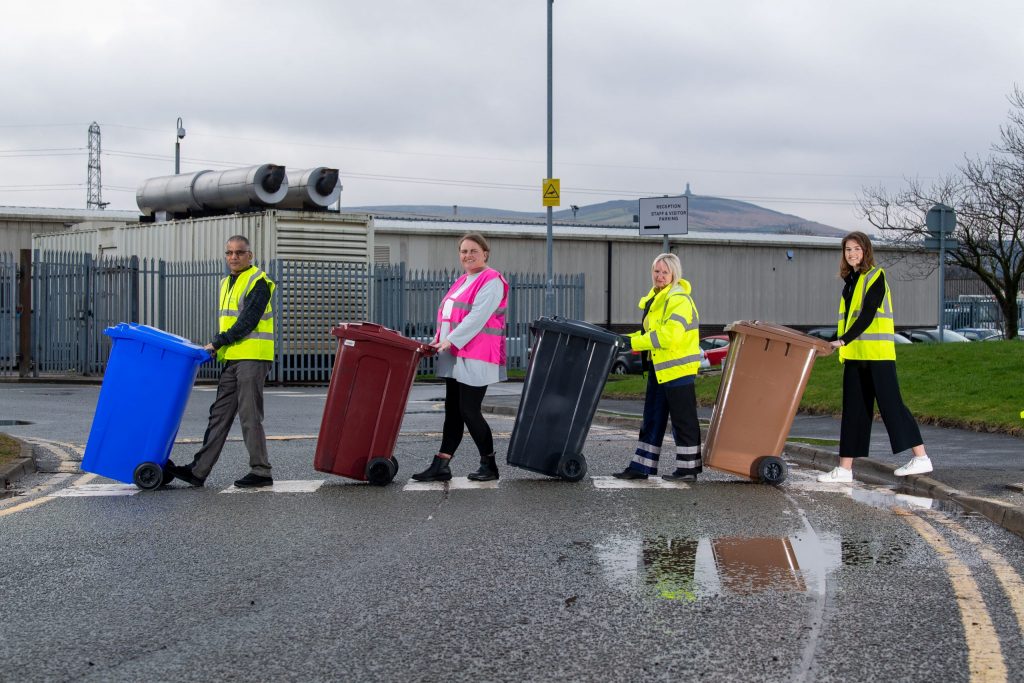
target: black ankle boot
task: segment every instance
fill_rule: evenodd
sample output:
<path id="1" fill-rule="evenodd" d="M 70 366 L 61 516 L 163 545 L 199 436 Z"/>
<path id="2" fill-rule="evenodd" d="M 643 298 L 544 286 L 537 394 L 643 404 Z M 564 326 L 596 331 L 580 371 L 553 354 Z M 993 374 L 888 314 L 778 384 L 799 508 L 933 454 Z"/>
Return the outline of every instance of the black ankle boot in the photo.
<path id="1" fill-rule="evenodd" d="M 412 475 L 412 479 L 424 482 L 430 482 L 435 481 L 440 482 L 449 481 L 452 477 L 449 465 L 450 458 L 443 458 L 435 456 L 429 467 L 423 471 Z"/>
<path id="2" fill-rule="evenodd" d="M 479 469 L 475 472 L 468 475 L 468 479 L 475 481 L 489 481 L 499 479 L 499 474 L 495 458 L 492 454 L 491 456 L 481 456 Z"/>

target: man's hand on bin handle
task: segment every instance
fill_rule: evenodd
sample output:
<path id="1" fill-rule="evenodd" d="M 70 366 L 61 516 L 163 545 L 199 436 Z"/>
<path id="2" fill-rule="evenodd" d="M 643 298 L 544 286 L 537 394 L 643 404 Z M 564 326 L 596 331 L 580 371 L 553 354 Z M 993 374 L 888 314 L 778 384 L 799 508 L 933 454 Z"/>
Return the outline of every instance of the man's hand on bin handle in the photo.
<path id="1" fill-rule="evenodd" d="M 620 341 L 622 345 L 625 350 L 632 350 L 632 338 L 635 333 L 629 334 L 620 336 Z"/>

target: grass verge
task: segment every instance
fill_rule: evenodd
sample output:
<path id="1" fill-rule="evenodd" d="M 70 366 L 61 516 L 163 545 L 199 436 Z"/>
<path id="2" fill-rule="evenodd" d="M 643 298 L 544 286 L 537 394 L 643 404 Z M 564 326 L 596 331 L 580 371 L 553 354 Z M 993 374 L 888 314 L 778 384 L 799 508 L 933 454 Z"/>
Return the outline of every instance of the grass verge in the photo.
<path id="1" fill-rule="evenodd" d="M 0 465 L 6 464 L 21 456 L 21 446 L 19 442 L 6 434 L 0 432 Z"/>
<path id="2" fill-rule="evenodd" d="M 904 400 L 917 419 L 926 424 L 1024 436 L 1024 421 L 1020 417 L 1024 402 L 1024 343 L 1016 339 L 992 342 L 897 345 L 897 371 Z M 820 414 L 840 414 L 842 398 L 842 367 L 837 357 L 820 358 L 815 364 L 800 404 L 801 411 Z M 645 380 L 642 376 L 610 377 L 604 395 L 609 398 L 644 399 Z M 699 376 L 696 383 L 697 401 L 703 405 L 714 405 L 721 379 L 720 373 Z"/>

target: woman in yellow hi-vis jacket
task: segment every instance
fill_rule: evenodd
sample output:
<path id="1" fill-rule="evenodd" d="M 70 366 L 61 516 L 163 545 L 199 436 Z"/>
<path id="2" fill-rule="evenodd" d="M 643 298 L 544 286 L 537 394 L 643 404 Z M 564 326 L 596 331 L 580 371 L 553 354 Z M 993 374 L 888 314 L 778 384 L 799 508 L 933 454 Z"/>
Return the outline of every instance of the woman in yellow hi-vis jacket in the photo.
<path id="1" fill-rule="evenodd" d="M 839 273 L 845 283 L 839 305 L 837 339 L 831 342 L 844 366 L 842 414 L 839 449 L 840 465 L 817 479 L 829 483 L 852 482 L 853 458 L 868 456 L 875 402 L 886 427 L 893 454 L 911 448 L 914 456 L 907 464 L 894 471 L 896 476 L 927 473 L 933 469 L 925 450 L 918 425 L 901 397 L 895 366 L 894 321 L 890 290 L 883 270 L 875 264 L 872 245 L 866 234 L 855 230 L 843 238 Z"/>
<path id="2" fill-rule="evenodd" d="M 645 479 L 651 474 L 657 473 L 664 436 L 670 417 L 676 446 L 674 471 L 662 477 L 671 480 L 696 477 L 702 470 L 700 435 L 694 383 L 702 356 L 699 344 L 699 314 L 690 294 L 692 290 L 690 283 L 682 277 L 681 263 L 675 254 L 663 253 L 655 258 L 651 271 L 653 288 L 639 301 L 639 307 L 644 310 L 643 331 L 630 335 L 631 349 L 649 352 L 650 359 L 644 363 L 648 378 L 643 418 L 638 445 L 632 460 L 625 470 L 613 476 L 622 479 Z"/>

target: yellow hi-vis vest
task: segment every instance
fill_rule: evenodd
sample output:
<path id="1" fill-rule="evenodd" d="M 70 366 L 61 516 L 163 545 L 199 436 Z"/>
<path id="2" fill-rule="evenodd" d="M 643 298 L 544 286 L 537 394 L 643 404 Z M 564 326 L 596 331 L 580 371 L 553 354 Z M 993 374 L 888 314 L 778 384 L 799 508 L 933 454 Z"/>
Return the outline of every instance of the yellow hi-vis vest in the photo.
<path id="1" fill-rule="evenodd" d="M 894 319 L 890 291 L 886 278 L 884 298 L 881 305 L 877 310 L 872 321 L 864 332 L 853 341 L 839 348 L 839 359 L 841 363 L 848 359 L 859 360 L 895 360 Z M 869 288 L 884 272 L 881 268 L 875 267 L 858 277 L 851 299 L 850 311 L 846 311 L 845 299 L 840 295 L 837 337 L 841 337 L 859 316 L 863 307 L 864 299 Z"/>
<path id="2" fill-rule="evenodd" d="M 270 287 L 271 298 L 256 327 L 250 334 L 234 343 L 222 347 L 217 350 L 217 357 L 219 361 L 238 360 L 274 360 L 274 324 L 272 304 L 275 285 L 264 272 L 254 265 L 236 277 L 234 285 L 229 288 L 230 276 L 225 278 L 221 283 L 219 300 L 219 333 L 225 332 L 234 325 L 245 302 L 245 297 L 260 279 L 264 279 Z"/>
<path id="3" fill-rule="evenodd" d="M 678 378 L 697 374 L 702 356 L 699 345 L 699 314 L 690 294 L 692 290 L 690 283 L 681 278 L 678 282 L 657 292 L 653 289 L 639 301 L 639 308 L 644 309 L 648 301 L 653 298 L 649 311 L 643 322 L 644 331 L 631 335 L 631 345 L 633 350 L 650 350 L 657 383 L 662 384 Z"/>

